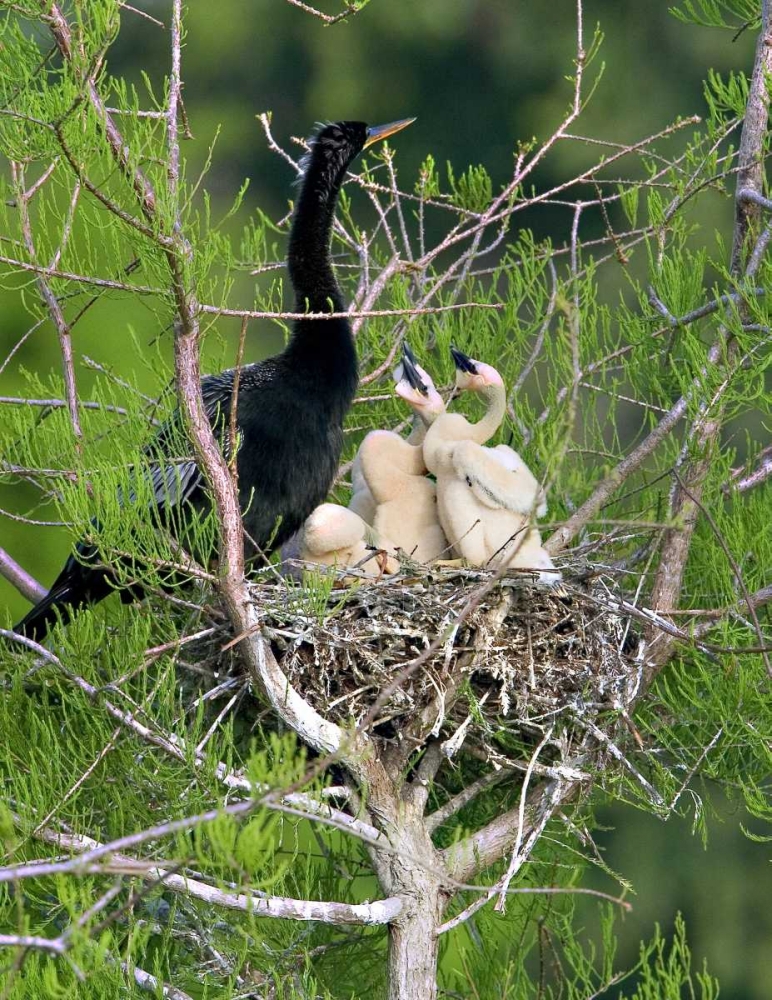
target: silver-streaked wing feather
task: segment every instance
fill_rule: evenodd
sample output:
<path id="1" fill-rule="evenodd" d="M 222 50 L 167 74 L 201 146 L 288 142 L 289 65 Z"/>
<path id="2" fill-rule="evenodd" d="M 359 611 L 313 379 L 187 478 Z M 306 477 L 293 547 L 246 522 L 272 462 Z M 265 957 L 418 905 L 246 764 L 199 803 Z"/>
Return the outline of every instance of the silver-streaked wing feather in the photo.
<path id="1" fill-rule="evenodd" d="M 177 409 L 146 449 L 149 460 L 150 483 L 155 503 L 160 511 L 177 507 L 191 498 L 196 491 L 204 485 L 204 479 L 194 459 L 184 454 L 190 447 L 182 431 L 179 411 Z M 226 462 L 231 458 L 231 437 L 228 416 L 233 390 L 233 371 L 226 371 L 216 375 L 203 377 L 201 381 L 202 397 L 206 415 L 221 446 Z"/>

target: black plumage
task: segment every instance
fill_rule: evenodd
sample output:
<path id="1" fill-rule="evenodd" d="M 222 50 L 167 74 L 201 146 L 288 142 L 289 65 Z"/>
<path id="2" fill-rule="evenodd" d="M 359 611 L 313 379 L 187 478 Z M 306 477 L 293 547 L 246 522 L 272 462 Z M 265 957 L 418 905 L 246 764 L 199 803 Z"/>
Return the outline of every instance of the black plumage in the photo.
<path id="1" fill-rule="evenodd" d="M 326 497 L 335 476 L 343 444 L 343 420 L 353 398 L 357 382 L 357 361 L 349 320 L 304 318 L 295 321 L 289 343 L 281 354 L 241 368 L 237 400 L 239 498 L 247 538 L 264 552 L 283 544 Z M 336 202 L 348 165 L 366 146 L 401 129 L 413 119 L 372 127 L 360 122 L 339 122 L 321 126 L 311 139 L 291 226 L 287 262 L 297 312 L 344 312 L 344 302 L 331 264 L 330 245 Z M 78 607 L 101 600 L 115 589 L 114 579 L 92 544 L 80 541 L 48 593 L 14 629 L 36 640 L 45 635 L 58 616 L 67 621 Z M 170 442 L 180 439 L 179 418 L 177 414 L 148 447 L 154 502 L 153 519 L 167 527 L 180 526 L 186 508 L 208 504 L 204 479 L 193 460 L 166 464 L 153 458 L 177 453 Z M 202 391 L 206 412 L 227 457 L 230 444 L 230 413 L 234 392 L 235 369 L 202 378 Z M 120 592 L 123 599 L 130 600 L 139 595 L 136 588 Z"/>

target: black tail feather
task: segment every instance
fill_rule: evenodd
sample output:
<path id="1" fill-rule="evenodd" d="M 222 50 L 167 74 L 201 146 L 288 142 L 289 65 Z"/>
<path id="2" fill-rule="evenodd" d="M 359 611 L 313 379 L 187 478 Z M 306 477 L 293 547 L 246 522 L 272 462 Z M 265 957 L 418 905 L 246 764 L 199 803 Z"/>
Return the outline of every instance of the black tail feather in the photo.
<path id="1" fill-rule="evenodd" d="M 83 564 L 71 556 L 46 596 L 14 627 L 14 631 L 36 641 L 42 640 L 57 621 L 69 622 L 77 610 L 85 605 L 99 602 L 112 593 L 114 588 L 111 584 L 108 571 Z"/>

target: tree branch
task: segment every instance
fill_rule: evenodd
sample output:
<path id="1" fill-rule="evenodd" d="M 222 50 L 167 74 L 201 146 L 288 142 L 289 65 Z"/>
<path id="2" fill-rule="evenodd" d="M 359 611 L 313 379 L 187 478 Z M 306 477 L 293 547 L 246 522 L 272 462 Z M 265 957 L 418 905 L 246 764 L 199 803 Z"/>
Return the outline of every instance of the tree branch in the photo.
<path id="1" fill-rule="evenodd" d="M 735 203 L 735 223 L 730 268 L 731 274 L 739 280 L 748 264 L 749 245 L 757 231 L 761 207 L 747 195 L 751 191 L 763 196 L 763 153 L 769 114 L 769 95 L 768 82 L 772 68 L 772 0 L 763 0 L 761 24 L 738 153 L 738 167 Z M 652 592 L 652 604 L 655 609 L 677 607 L 693 534 L 697 521 L 703 488 L 723 423 L 723 405 L 715 415 L 702 411 L 696 420 L 690 436 L 694 453 L 698 456 L 682 472 L 682 483 L 674 488 L 671 501 L 671 511 L 679 526 L 664 533 L 660 561 Z M 735 344 L 724 329 L 716 346 L 724 353 L 727 343 L 729 359 L 735 352 Z"/>
<path id="2" fill-rule="evenodd" d="M 524 812 L 519 805 L 497 817 L 481 829 L 441 852 L 451 877 L 460 882 L 468 882 L 476 875 L 502 859 L 518 840 L 529 840 L 537 829 L 542 829 L 553 815 L 577 795 L 582 783 L 555 779 L 547 781 L 528 796 Z M 491 891 L 491 899 L 497 890 L 494 886 Z M 521 827 L 520 820 L 522 814 L 525 819 Z"/>
<path id="3" fill-rule="evenodd" d="M 287 0 L 287 2 L 318 18 L 324 22 L 326 26 L 331 26 L 354 15 L 366 5 L 366 0 L 358 4 L 354 3 L 349 3 L 348 0 L 343 0 L 345 10 L 337 15 L 330 15 L 323 12 L 315 7 L 300 0 Z"/>
<path id="4" fill-rule="evenodd" d="M 687 405 L 687 397 L 682 397 L 661 420 L 645 439 L 624 459 L 615 468 L 595 489 L 591 495 L 573 515 L 546 540 L 545 548 L 552 556 L 558 553 L 591 521 L 595 515 L 612 497 L 620 485 L 642 466 L 644 462 L 656 449 L 678 423 L 686 411 Z"/>
<path id="5" fill-rule="evenodd" d="M 512 777 L 512 771 L 504 768 L 497 771 L 491 771 L 472 782 L 456 795 L 451 798 L 442 806 L 426 817 L 425 821 L 428 829 L 432 832 L 440 827 L 475 798 L 484 791 L 498 784 L 503 780 Z"/>
<path id="6" fill-rule="evenodd" d="M 741 570 L 717 524 L 709 511 L 697 496 L 691 492 L 681 479 L 678 473 L 673 471 L 681 489 L 702 513 L 706 519 L 730 565 L 751 617 L 762 650 L 761 654 L 763 658 L 768 675 L 772 678 L 772 666 L 768 654 L 764 648 L 765 640 L 757 614 L 755 605 L 745 583 Z"/>
<path id="7" fill-rule="evenodd" d="M 34 603 L 40 601 L 47 593 L 47 589 L 13 559 L 7 551 L 0 547 L 0 575 L 10 582 L 25 598 Z"/>
<path id="8" fill-rule="evenodd" d="M 79 449 L 83 434 L 80 422 L 78 395 L 74 369 L 71 334 L 59 302 L 45 278 L 39 273 L 36 280 L 41 295 L 46 305 L 57 332 L 62 360 L 65 395 L 76 444 Z M 25 246 L 32 261 L 36 260 L 36 252 L 28 206 L 29 200 L 36 190 L 35 186 L 26 192 L 24 184 L 25 174 L 23 166 L 12 162 L 11 167 L 17 186 L 17 202 L 21 217 L 21 225 Z"/>
<path id="9" fill-rule="evenodd" d="M 156 205 L 155 194 L 148 180 L 139 168 L 132 165 L 130 161 L 130 151 L 107 109 L 93 79 L 87 78 L 82 80 L 88 99 L 97 114 L 112 155 L 124 174 L 130 181 L 140 202 L 143 211 L 149 219 L 154 217 Z M 72 51 L 72 37 L 70 27 L 58 3 L 50 3 L 46 0 L 40 0 L 43 11 L 42 18 L 47 23 L 62 57 L 68 63 L 73 64 Z"/>
<path id="10" fill-rule="evenodd" d="M 730 493 L 734 490 L 743 493 L 765 482 L 772 474 L 772 446 L 764 449 L 758 457 L 756 468 L 751 471 L 741 468 L 732 473 L 733 482 L 724 487 L 726 493 Z"/>
<path id="11" fill-rule="evenodd" d="M 139 988 L 147 992 L 152 992 L 157 995 L 160 987 L 160 995 L 169 1000 L 193 1000 L 192 996 L 177 987 L 165 983 L 161 983 L 157 977 L 133 964 L 134 963 L 122 962 L 121 967 L 124 972 L 133 976 L 135 982 Z"/>
<path id="12" fill-rule="evenodd" d="M 392 922 L 403 909 L 399 899 L 390 898 L 365 904 L 354 904 L 296 899 L 259 892 L 240 893 L 228 892 L 195 879 L 175 873 L 170 869 L 130 857 L 117 849 L 118 841 L 104 845 L 88 837 L 43 828 L 33 833 L 36 838 L 53 845 L 60 850 L 65 849 L 75 852 L 76 858 L 62 862 L 40 863 L 30 866 L 11 867 L 18 878 L 33 877 L 36 871 L 40 873 L 78 873 L 81 867 L 94 859 L 108 858 L 98 870 L 130 875 L 138 875 L 146 881 L 157 882 L 173 892 L 202 900 L 212 905 L 244 911 L 257 916 L 314 921 L 337 925 L 377 925 Z M 0 882 L 5 881 L 5 875 L 10 869 L 0 869 Z M 215 818 L 218 811 L 197 818 Z M 224 811 L 233 814 L 233 807 L 227 807 Z M 156 828 L 156 835 L 163 832 L 163 828 Z"/>

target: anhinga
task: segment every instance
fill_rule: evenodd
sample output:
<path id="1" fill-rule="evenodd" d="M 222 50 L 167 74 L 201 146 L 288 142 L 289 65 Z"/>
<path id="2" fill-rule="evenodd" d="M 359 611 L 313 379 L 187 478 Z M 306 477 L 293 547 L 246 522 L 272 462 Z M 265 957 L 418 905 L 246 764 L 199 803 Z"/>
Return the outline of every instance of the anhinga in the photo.
<path id="1" fill-rule="evenodd" d="M 474 424 L 459 414 L 444 414 L 429 428 L 424 444 L 426 466 L 436 475 L 439 519 L 456 554 L 475 566 L 495 567 L 503 565 L 536 571 L 538 582 L 547 587 L 559 587 L 561 577 L 541 543 L 541 535 L 530 517 L 545 515 L 547 507 L 544 490 L 518 454 L 507 446 L 483 447 L 498 428 L 505 413 L 506 391 L 500 375 L 493 367 L 471 359 L 456 349 L 451 349 L 457 369 L 456 385 L 459 390 L 480 392 L 487 404 L 486 414 Z"/>
<path id="2" fill-rule="evenodd" d="M 357 361 L 350 325 L 346 318 L 329 319 L 308 317 L 295 320 L 289 344 L 281 354 L 241 368 L 237 401 L 237 425 L 240 444 L 237 460 L 240 502 L 246 535 L 262 551 L 275 548 L 292 535 L 325 498 L 336 473 L 343 442 L 343 420 L 353 398 L 357 382 Z M 411 124 L 412 118 L 377 126 L 347 120 L 321 126 L 311 138 L 290 231 L 287 262 L 297 312 L 341 313 L 346 309 L 331 262 L 331 236 L 337 199 L 349 164 L 363 149 Z M 45 597 L 14 629 L 30 638 L 42 638 L 57 619 L 69 620 L 76 608 L 104 599 L 115 587 L 110 571 L 99 563 L 99 553 L 91 543 L 81 541 Z M 165 465 L 156 456 L 168 454 L 169 440 L 179 436 L 179 417 L 173 417 L 168 429 L 152 442 L 147 451 L 151 460 L 155 516 L 162 525 L 180 521 L 179 506 L 201 507 L 207 503 L 205 481 L 194 461 Z M 227 455 L 230 442 L 230 409 L 234 393 L 235 369 L 202 378 L 202 393 L 208 417 Z M 130 601 L 136 590 L 121 596 Z"/>

